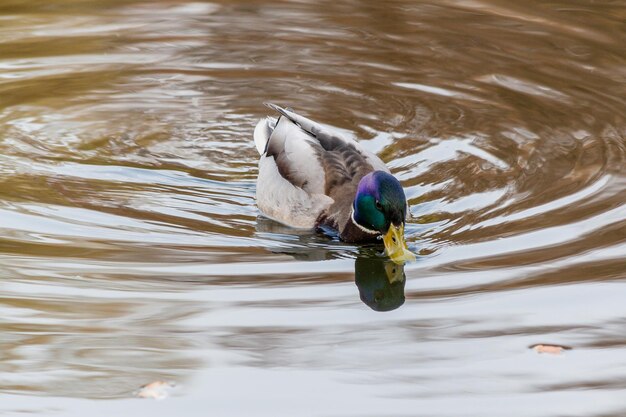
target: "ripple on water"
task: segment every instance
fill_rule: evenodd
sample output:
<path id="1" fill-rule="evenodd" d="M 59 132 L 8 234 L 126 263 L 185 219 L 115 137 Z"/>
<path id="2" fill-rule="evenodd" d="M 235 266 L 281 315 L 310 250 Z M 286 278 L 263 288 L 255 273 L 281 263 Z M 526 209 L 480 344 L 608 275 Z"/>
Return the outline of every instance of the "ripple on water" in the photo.
<path id="1" fill-rule="evenodd" d="M 623 415 L 626 218 L 623 8 L 614 2 L 525 4 L 512 2 L 297 2 L 264 3 L 114 0 L 106 3 L 34 0 L 29 2 L 5 1 L 0 7 L 0 258 L 1 283 L 0 314 L 0 415 L 24 412 L 71 415 L 151 414 L 226 415 L 373 415 L 421 413 L 451 417 L 470 413 L 483 416 L 587 416 Z M 256 152 L 250 136 L 255 122 L 267 113 L 264 100 L 286 105 L 357 140 L 384 160 L 405 187 L 411 210 L 406 236 L 419 261 L 403 267 L 388 264 L 375 247 L 342 244 L 336 238 L 288 229 L 261 216 L 255 205 Z M 157 379 L 181 382 L 181 391 L 158 405 L 128 398 L 136 388 Z M 574 347 L 558 356 L 539 355 L 528 347 L 541 342 Z"/>

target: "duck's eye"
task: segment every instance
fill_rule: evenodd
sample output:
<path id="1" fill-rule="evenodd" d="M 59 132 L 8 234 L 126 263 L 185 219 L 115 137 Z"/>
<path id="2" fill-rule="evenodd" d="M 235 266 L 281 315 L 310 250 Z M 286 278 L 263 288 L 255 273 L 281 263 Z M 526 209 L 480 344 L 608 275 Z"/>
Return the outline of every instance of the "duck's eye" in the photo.
<path id="1" fill-rule="evenodd" d="M 381 203 L 377 200 L 375 202 L 375 207 L 380 211 L 382 211 L 382 207 Z"/>

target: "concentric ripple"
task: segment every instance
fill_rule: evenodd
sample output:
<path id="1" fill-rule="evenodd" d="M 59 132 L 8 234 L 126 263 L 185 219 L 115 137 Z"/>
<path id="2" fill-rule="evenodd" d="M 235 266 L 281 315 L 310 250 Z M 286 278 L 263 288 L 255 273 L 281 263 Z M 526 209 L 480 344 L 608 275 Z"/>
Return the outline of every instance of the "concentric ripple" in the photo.
<path id="1" fill-rule="evenodd" d="M 10 0 L 0 3 L 0 304 L 0 414 L 114 415 L 128 413 L 243 416 L 365 415 L 502 416 L 618 416 L 624 414 L 626 324 L 626 66 L 624 8 L 619 2 L 407 1 L 234 2 L 111 0 L 101 2 L 68 0 L 23 2 Z M 255 121 L 269 113 L 264 101 L 279 103 L 335 128 L 381 156 L 405 188 L 410 206 L 408 240 L 419 260 L 403 268 L 388 264 L 375 247 L 349 246 L 329 237 L 288 229 L 261 216 L 255 205 L 256 153 L 251 136 Z M 178 382 L 182 391 L 159 405 L 128 400 L 135 388 L 159 378 Z M 537 343 L 563 344 L 573 348 L 559 357 L 541 356 L 526 348 Z"/>

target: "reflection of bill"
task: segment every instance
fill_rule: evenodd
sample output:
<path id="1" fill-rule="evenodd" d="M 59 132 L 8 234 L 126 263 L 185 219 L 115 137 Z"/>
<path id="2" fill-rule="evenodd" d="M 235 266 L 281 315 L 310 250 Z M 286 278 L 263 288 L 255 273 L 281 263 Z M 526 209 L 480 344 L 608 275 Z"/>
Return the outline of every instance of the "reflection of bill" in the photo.
<path id="1" fill-rule="evenodd" d="M 371 308 L 376 311 L 391 311 L 401 306 L 405 300 L 404 290 L 406 278 L 404 272 L 404 266 L 395 263 L 387 258 L 371 257 L 358 257 L 355 262 L 355 282 L 359 290 L 361 300 Z"/>

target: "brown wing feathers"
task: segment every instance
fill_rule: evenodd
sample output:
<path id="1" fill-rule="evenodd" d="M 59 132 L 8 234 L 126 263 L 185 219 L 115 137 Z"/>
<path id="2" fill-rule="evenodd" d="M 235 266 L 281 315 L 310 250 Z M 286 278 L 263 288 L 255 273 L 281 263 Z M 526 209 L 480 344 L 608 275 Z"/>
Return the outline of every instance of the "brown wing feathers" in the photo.
<path id="1" fill-rule="evenodd" d="M 332 197 L 336 190 L 356 180 L 360 180 L 362 176 L 373 170 L 372 166 L 363 154 L 349 141 L 326 132 L 313 122 L 296 114 L 269 103 L 269 107 L 275 110 L 298 126 L 313 139 L 308 142 L 324 171 L 325 181 L 325 194 Z M 294 185 L 306 190 L 307 180 L 289 158 L 285 141 L 290 138 L 272 138 L 268 146 L 267 155 L 274 156 L 279 173 Z"/>
<path id="2" fill-rule="evenodd" d="M 359 175 L 361 171 L 367 170 L 369 165 L 364 157 L 355 147 L 339 138 L 332 137 L 316 136 L 323 150 L 318 155 L 323 165 L 326 175 L 325 191 L 327 195 L 332 196 L 336 188 L 340 187 L 358 178 L 359 180 L 363 175 Z"/>

